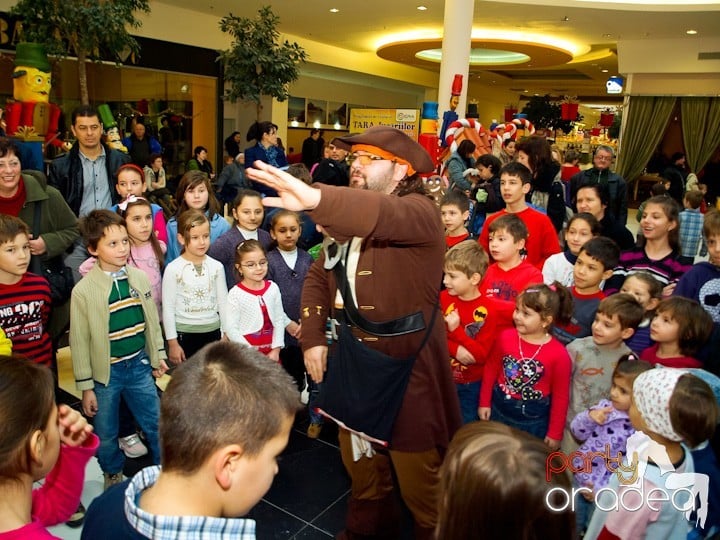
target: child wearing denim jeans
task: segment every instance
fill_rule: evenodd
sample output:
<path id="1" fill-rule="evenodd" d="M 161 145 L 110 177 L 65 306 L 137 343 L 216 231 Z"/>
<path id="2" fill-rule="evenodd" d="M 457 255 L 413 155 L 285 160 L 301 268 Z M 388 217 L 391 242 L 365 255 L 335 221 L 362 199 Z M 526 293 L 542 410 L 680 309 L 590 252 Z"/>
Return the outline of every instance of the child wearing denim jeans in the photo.
<path id="1" fill-rule="evenodd" d="M 466 240 L 450 248 L 445 257 L 443 283 L 445 288 L 440 295 L 440 302 L 446 325 L 448 346 L 453 377 L 460 402 L 463 424 L 478 420 L 477 412 L 482 376 L 487 356 L 492 346 L 493 338 L 501 328 L 510 328 L 512 324 L 512 305 L 486 296 L 479 290 L 479 284 L 488 267 L 488 257 L 483 248 L 475 240 Z"/>
<path id="2" fill-rule="evenodd" d="M 74 373 L 77 388 L 82 391 L 82 411 L 89 417 L 94 417 L 94 427 L 100 441 L 97 457 L 105 479 L 105 489 L 122 480 L 124 456 L 117 443 L 119 399 L 123 396 L 149 443 L 154 463 L 159 463 L 160 458 L 158 436 L 159 400 L 152 376 L 160 377 L 167 369 L 158 313 L 152 297 L 150 283 L 144 272 L 125 265 L 131 248 L 123 219 L 117 214 L 108 210 L 93 210 L 79 222 L 89 253 L 98 259 L 96 265 L 73 289 L 71 300 L 71 317 L 70 340 Z"/>

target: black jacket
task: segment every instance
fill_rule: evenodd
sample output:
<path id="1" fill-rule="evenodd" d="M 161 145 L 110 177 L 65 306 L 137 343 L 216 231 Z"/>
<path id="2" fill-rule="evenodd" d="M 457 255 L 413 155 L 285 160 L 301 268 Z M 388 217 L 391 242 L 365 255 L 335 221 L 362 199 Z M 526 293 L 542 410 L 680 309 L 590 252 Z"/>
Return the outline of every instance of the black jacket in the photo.
<path id="1" fill-rule="evenodd" d="M 74 143 L 69 152 L 57 158 L 50 163 L 48 183 L 59 190 L 76 216 L 79 215 L 84 185 L 82 164 L 80 160 L 78 143 Z M 120 166 L 131 161 L 129 156 L 104 145 L 106 159 L 107 175 L 109 183 L 109 188 L 113 204 L 119 203 L 119 197 L 115 189 L 116 179 L 115 173 Z"/>

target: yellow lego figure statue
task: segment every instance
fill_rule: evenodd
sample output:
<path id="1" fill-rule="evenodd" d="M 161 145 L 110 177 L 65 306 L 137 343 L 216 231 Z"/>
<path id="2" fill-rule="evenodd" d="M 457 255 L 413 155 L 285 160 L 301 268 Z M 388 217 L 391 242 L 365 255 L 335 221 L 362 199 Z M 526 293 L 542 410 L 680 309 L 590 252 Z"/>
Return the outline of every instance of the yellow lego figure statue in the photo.
<path id="1" fill-rule="evenodd" d="M 52 83 L 50 65 L 42 45 L 37 43 L 17 43 L 13 76 L 13 100 L 5 105 L 6 134 L 21 143 L 41 143 L 30 145 L 34 148 L 22 149 L 24 167 L 42 169 L 42 142 L 58 147 L 64 147 L 63 142 L 57 138 L 58 132 L 58 123 L 61 111 L 58 106 L 48 101 Z M 33 163 L 25 163 L 28 156 Z M 32 150 L 28 154 L 23 150 Z"/>

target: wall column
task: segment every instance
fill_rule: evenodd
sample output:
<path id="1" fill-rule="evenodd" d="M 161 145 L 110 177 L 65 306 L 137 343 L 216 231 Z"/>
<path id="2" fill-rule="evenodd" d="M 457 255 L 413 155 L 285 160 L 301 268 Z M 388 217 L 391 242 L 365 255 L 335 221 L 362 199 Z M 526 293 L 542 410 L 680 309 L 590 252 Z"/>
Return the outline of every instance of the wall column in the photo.
<path id="1" fill-rule="evenodd" d="M 440 118 L 438 125 L 442 126 L 443 113 L 450 110 L 451 87 L 455 74 L 463 75 L 463 85 L 459 103 L 455 111 L 461 119 L 465 117 L 466 108 L 471 40 L 474 11 L 474 0 L 446 0 L 444 11 L 444 31 L 442 45 L 442 57 L 439 80 L 439 104 L 438 111 Z"/>

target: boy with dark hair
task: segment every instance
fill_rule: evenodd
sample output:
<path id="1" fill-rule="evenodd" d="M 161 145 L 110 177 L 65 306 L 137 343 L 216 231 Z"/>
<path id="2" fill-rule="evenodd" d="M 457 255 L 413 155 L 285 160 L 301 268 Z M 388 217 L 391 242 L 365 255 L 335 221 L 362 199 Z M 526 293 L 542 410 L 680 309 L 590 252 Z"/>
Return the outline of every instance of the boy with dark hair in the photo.
<path id="1" fill-rule="evenodd" d="M 445 194 L 440 203 L 440 209 L 442 221 L 445 228 L 445 239 L 447 248 L 450 248 L 469 238 L 470 234 L 465 224 L 469 217 L 470 211 L 470 200 L 463 194 L 454 190 L 450 190 Z"/>
<path id="2" fill-rule="evenodd" d="M 479 288 L 480 282 L 488 267 L 488 256 L 477 242 L 470 240 L 459 243 L 450 249 L 445 255 L 443 283 L 446 289 L 440 292 L 440 303 L 445 319 L 451 368 L 459 399 L 464 424 L 478 419 L 477 413 L 481 380 L 486 358 L 493 343 L 493 338 L 501 329 L 512 325 L 512 309 L 503 305 L 510 303 L 499 302 L 482 294 Z"/>
<path id="3" fill-rule="evenodd" d="M 543 283 L 542 272 L 536 267 L 523 260 L 528 233 L 526 225 L 516 214 L 505 214 L 492 221 L 488 228 L 489 249 L 490 255 L 495 262 L 489 266 L 488 270 L 480 285 L 480 291 L 483 295 L 512 303 L 514 307 L 516 297 L 529 283 Z"/>
<path id="4" fill-rule="evenodd" d="M 570 432 L 570 424 L 575 416 L 601 400 L 609 394 L 612 381 L 612 373 L 621 357 L 632 352 L 623 341 L 630 338 L 644 317 L 645 311 L 642 305 L 630 294 L 617 293 L 604 299 L 599 303 L 592 326 L 592 336 L 576 339 L 567 345 L 567 350 L 572 362 L 572 375 L 570 391 L 570 404 L 568 410 L 566 429 L 562 451 L 573 452 L 577 447 Z"/>
<path id="5" fill-rule="evenodd" d="M 570 322 L 566 324 L 556 325 L 553 329 L 553 333 L 562 343 L 567 344 L 575 339 L 591 335 L 591 328 L 599 303 L 605 296 L 601 289 L 603 282 L 611 276 L 614 268 L 618 263 L 620 255 L 620 249 L 614 241 L 603 236 L 593 238 L 584 244 L 579 253 L 573 269 L 574 283 L 570 290 L 573 296 L 573 315 Z"/>
<path id="6" fill-rule="evenodd" d="M 489 252 L 489 226 L 495 219 L 507 214 L 515 214 L 525 223 L 527 230 L 532 232 L 527 239 L 526 254 L 526 261 L 541 270 L 546 258 L 561 251 L 557 234 L 553 225 L 547 215 L 529 207 L 524 199 L 531 188 L 532 175 L 529 169 L 519 162 L 509 162 L 500 171 L 500 188 L 502 197 L 505 203 L 505 208 L 487 218 L 481 232 L 479 242 Z"/>
<path id="7" fill-rule="evenodd" d="M 703 237 L 708 249 L 708 261 L 701 261 L 693 265 L 691 269 L 681 277 L 673 292 L 673 296 L 682 296 L 697 301 L 713 319 L 713 330 L 708 342 L 698 353 L 698 359 L 704 362 L 705 369 L 716 374 L 720 374 L 720 357 L 716 352 L 720 347 L 720 293 L 716 292 L 720 289 L 720 211 L 713 209 L 705 214 L 703 221 Z"/>
<path id="8" fill-rule="evenodd" d="M 110 489 L 94 501 L 88 510 L 82 538 L 126 539 L 157 538 L 236 538 L 246 540 L 255 539 L 255 520 L 241 518 L 265 495 L 278 471 L 277 457 L 286 446 L 295 413 L 301 408 L 300 396 L 293 380 L 278 363 L 269 361 L 258 352 L 236 343 L 220 341 L 205 346 L 187 361 L 177 367 L 162 399 L 160 428 L 163 466 L 145 468 L 132 479 Z"/>
<path id="9" fill-rule="evenodd" d="M 703 218 L 700 208 L 703 198 L 702 192 L 698 190 L 692 190 L 685 193 L 683 199 L 684 210 L 679 213 L 679 237 L 681 256 L 677 259 L 686 264 L 693 264 L 695 256 L 698 254 L 698 249 L 702 242 L 700 252 L 700 256 L 704 256 L 707 252 L 707 248 L 702 240 Z"/>
<path id="10" fill-rule="evenodd" d="M 167 371 L 166 357 L 156 304 L 152 299 L 151 286 L 147 275 L 142 271 L 126 265 L 130 249 L 128 236 L 123 219 L 117 214 L 108 210 L 93 210 L 80 220 L 80 228 L 90 254 L 97 259 L 95 265 L 73 289 L 71 300 L 71 318 L 70 341 L 74 374 L 77 388 L 82 391 L 82 405 L 85 416 L 94 417 L 94 428 L 100 440 L 97 457 L 105 478 L 104 489 L 122 481 L 122 473 L 125 457 L 118 445 L 119 402 L 121 394 L 147 439 L 153 455 L 154 463 L 159 463 L 158 423 L 159 401 L 153 377 L 159 377 Z"/>
<path id="11" fill-rule="evenodd" d="M 52 344 L 47 329 L 47 325 L 50 313 L 51 299 L 49 286 L 45 278 L 27 271 L 31 259 L 29 238 L 30 234 L 27 226 L 21 219 L 5 214 L 0 214 L 0 328 L 11 341 L 13 352 L 36 362 L 50 367 L 52 362 Z"/>

